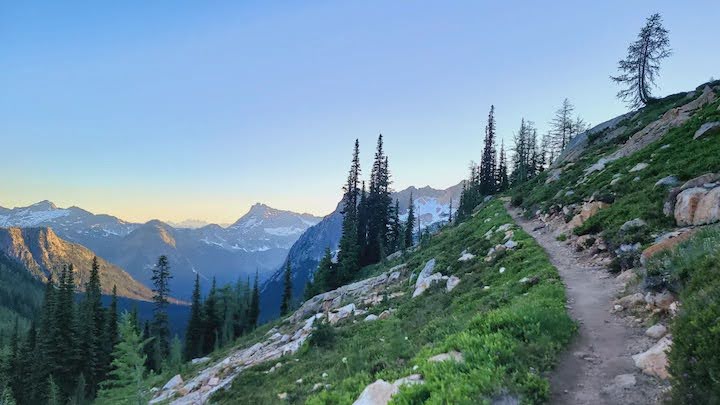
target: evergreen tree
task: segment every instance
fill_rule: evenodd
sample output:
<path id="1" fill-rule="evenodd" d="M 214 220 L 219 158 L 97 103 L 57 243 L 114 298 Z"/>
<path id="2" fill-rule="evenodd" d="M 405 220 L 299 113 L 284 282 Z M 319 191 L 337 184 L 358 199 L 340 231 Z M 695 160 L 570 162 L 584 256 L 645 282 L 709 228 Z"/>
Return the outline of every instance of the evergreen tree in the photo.
<path id="1" fill-rule="evenodd" d="M 651 92 L 651 88 L 655 85 L 655 80 L 659 72 L 661 60 L 670 56 L 672 52 L 669 46 L 669 40 L 668 31 L 662 26 L 662 16 L 656 12 L 648 18 L 645 25 L 641 30 L 636 41 L 628 47 L 628 53 L 625 59 L 618 62 L 619 76 L 611 76 L 613 82 L 627 86 L 617 94 L 618 98 L 627 102 L 631 108 L 639 108 L 653 100 Z"/>
<path id="2" fill-rule="evenodd" d="M 98 396 L 98 403 L 119 403 L 143 405 L 146 403 L 143 381 L 144 368 L 147 358 L 144 349 L 148 342 L 142 340 L 138 334 L 129 314 L 124 313 L 121 318 L 119 329 L 120 339 L 113 352 L 112 369 L 109 374 L 109 379 L 104 382 Z"/>
<path id="3" fill-rule="evenodd" d="M 2 392 L 0 396 L 0 405 L 16 405 L 16 402 L 11 389 L 9 389 L 11 388 L 6 386 Z"/>
<path id="4" fill-rule="evenodd" d="M 213 279 L 210 291 L 204 303 L 204 321 L 203 330 L 204 334 L 203 341 L 203 354 L 209 353 L 216 349 L 217 340 L 219 332 L 219 318 L 217 304 L 217 291 L 215 277 Z"/>
<path id="5" fill-rule="evenodd" d="M 82 385 L 87 385 L 88 393 L 92 397 L 96 391 L 99 383 L 105 378 L 105 361 L 106 357 L 105 352 L 104 338 L 106 337 L 105 330 L 105 315 L 101 300 L 102 296 L 99 273 L 100 268 L 97 257 L 93 257 L 90 276 L 88 281 L 85 286 L 85 299 L 83 303 L 82 331 L 83 342 L 82 365 L 82 369 L 83 376 L 87 376 L 87 384 L 84 380 Z"/>
<path id="6" fill-rule="evenodd" d="M 68 402 L 69 405 L 85 405 L 90 403 L 87 394 L 88 389 L 84 375 L 81 373 L 78 380 L 77 384 L 72 396 Z"/>
<path id="7" fill-rule="evenodd" d="M 306 301 L 318 294 L 329 290 L 331 284 L 334 284 L 333 278 L 336 277 L 336 267 L 332 260 L 332 255 L 329 247 L 326 247 L 325 252 L 313 276 L 313 281 L 307 284 L 304 295 Z"/>
<path id="8" fill-rule="evenodd" d="M 117 289 L 116 285 L 113 285 L 110 307 L 107 310 L 107 321 L 105 326 L 104 343 L 104 360 L 103 358 L 104 369 L 103 380 L 106 376 L 106 374 L 109 369 L 112 358 L 112 352 L 118 340 L 118 302 Z"/>
<path id="9" fill-rule="evenodd" d="M 499 157 L 497 178 L 498 190 L 502 192 L 502 191 L 506 191 L 509 187 L 509 182 L 507 166 L 507 161 L 504 146 L 504 140 L 501 145 Z"/>
<path id="10" fill-rule="evenodd" d="M 405 227 L 404 242 L 404 248 L 409 248 L 413 246 L 414 242 L 413 234 L 414 230 L 415 219 L 414 206 L 414 201 L 413 196 L 411 191 L 409 198 L 408 216 Z"/>
<path id="11" fill-rule="evenodd" d="M 448 224 L 450 224 L 450 226 L 453 222 L 453 200 L 451 199 L 449 203 L 448 218 Z"/>
<path id="12" fill-rule="evenodd" d="M 189 361 L 202 355 L 203 324 L 200 291 L 200 285 L 199 274 L 196 274 L 196 277 L 192 297 L 190 316 L 185 336 L 185 359 Z"/>
<path id="13" fill-rule="evenodd" d="M 280 311 L 281 316 L 287 314 L 291 306 L 292 296 L 292 278 L 290 261 L 289 260 L 286 262 L 286 266 L 284 274 L 284 288 L 282 297 L 282 301 Z"/>
<path id="14" fill-rule="evenodd" d="M 367 264 L 368 248 L 368 231 L 369 211 L 365 180 L 362 183 L 357 212 L 358 217 L 357 224 L 358 234 L 357 241 L 360 265 Z"/>
<path id="15" fill-rule="evenodd" d="M 359 143 L 356 139 L 353 152 L 353 156 L 350 170 L 348 176 L 347 183 L 344 188 L 342 236 L 339 243 L 340 251 L 338 257 L 338 263 L 339 273 L 336 281 L 341 283 L 350 278 L 360 267 L 360 255 L 358 239 L 358 217 L 357 213 L 358 193 L 358 185 L 360 172 L 359 151 Z M 340 284 L 333 284 L 328 287 L 335 288 Z M 370 234 L 368 231 L 368 247 L 370 244 Z"/>
<path id="16" fill-rule="evenodd" d="M 388 252 L 395 252 L 401 249 L 403 244 L 402 225 L 399 216 L 400 207 L 399 206 L 399 200 L 396 199 L 394 205 L 391 210 L 391 212 L 388 235 Z"/>
<path id="17" fill-rule="evenodd" d="M 495 129 L 494 106 L 491 107 L 488 117 L 488 121 L 485 132 L 485 144 L 480 167 L 480 194 L 487 195 L 493 194 L 496 190 L 496 160 Z"/>
<path id="18" fill-rule="evenodd" d="M 254 329 L 257 325 L 259 318 L 260 311 L 259 304 L 259 285 L 258 272 L 256 271 L 255 279 L 253 287 L 252 292 L 248 314 L 248 323 L 250 328 Z"/>
<path id="19" fill-rule="evenodd" d="M 55 382 L 51 374 L 48 379 L 48 398 L 47 405 L 63 405 L 64 401 L 62 400 L 63 396 L 59 386 Z"/>
<path id="20" fill-rule="evenodd" d="M 378 138 L 373 166 L 371 173 L 370 186 L 368 201 L 369 218 L 368 219 L 367 254 L 366 258 L 367 264 L 376 263 L 384 258 L 384 254 L 387 249 L 388 240 L 387 239 L 389 219 L 392 203 L 389 186 L 390 182 L 387 156 L 384 154 L 382 133 Z"/>
<path id="21" fill-rule="evenodd" d="M 55 342 L 58 346 L 57 353 L 57 363 L 48 363 L 55 381 L 64 398 L 68 397 L 76 386 L 76 379 L 79 374 L 82 358 L 80 339 L 78 335 L 79 320 L 75 308 L 75 295 L 74 268 L 72 264 L 63 267 L 55 308 L 54 321 L 58 334 Z"/>
<path id="22" fill-rule="evenodd" d="M 156 370 L 160 369 L 162 362 L 169 356 L 169 337 L 170 331 L 167 310 L 169 303 L 168 299 L 170 291 L 169 282 L 172 277 L 169 262 L 166 256 L 162 254 L 153 270 L 152 280 L 154 293 L 153 300 L 154 304 L 153 319 L 151 333 L 154 340 L 154 358 L 151 359 L 152 368 Z"/>

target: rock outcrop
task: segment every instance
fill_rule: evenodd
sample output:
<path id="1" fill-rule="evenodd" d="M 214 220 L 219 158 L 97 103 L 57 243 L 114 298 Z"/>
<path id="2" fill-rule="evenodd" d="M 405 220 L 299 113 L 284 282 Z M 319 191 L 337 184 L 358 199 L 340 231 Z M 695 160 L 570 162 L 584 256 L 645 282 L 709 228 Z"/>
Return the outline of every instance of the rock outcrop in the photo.
<path id="1" fill-rule="evenodd" d="M 662 379 L 669 379 L 667 352 L 670 348 L 672 344 L 671 336 L 665 336 L 647 351 L 632 356 L 635 365 L 642 370 L 645 374 L 658 377 Z"/>
<path id="2" fill-rule="evenodd" d="M 600 210 L 609 206 L 609 204 L 603 202 L 597 201 L 593 201 L 584 203 L 579 213 L 574 216 L 568 224 L 571 230 L 578 227 L 585 223 L 588 219 L 595 215 Z"/>
<path id="3" fill-rule="evenodd" d="M 671 189 L 665 201 L 663 209 L 664 214 L 668 216 L 674 216 L 676 222 L 679 226 L 698 225 L 704 225 L 714 223 L 720 221 L 720 173 L 708 173 L 693 179 L 676 188 Z"/>

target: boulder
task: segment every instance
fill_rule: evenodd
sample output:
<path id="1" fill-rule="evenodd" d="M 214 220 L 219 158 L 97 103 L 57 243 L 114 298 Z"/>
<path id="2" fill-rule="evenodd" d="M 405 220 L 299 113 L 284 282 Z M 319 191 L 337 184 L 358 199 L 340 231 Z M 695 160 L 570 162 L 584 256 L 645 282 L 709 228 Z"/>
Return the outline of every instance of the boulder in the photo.
<path id="1" fill-rule="evenodd" d="M 202 357 L 200 358 L 196 358 L 191 360 L 191 364 L 195 365 L 196 364 L 200 364 L 205 363 L 211 360 L 211 358 L 209 357 Z"/>
<path id="2" fill-rule="evenodd" d="M 677 197 L 684 191 L 691 188 L 709 188 L 705 185 L 710 185 L 720 180 L 720 173 L 707 173 L 690 180 L 681 185 L 670 190 L 663 206 L 663 213 L 667 216 L 672 216 L 674 215 L 677 202 Z"/>
<path id="3" fill-rule="evenodd" d="M 422 295 L 431 285 L 442 280 L 443 276 L 441 273 L 434 273 L 427 277 L 423 278 L 421 282 L 416 284 L 416 287 L 413 293 L 412 298 Z"/>
<path id="4" fill-rule="evenodd" d="M 673 187 L 679 184 L 679 179 L 678 181 L 677 177 L 671 175 L 663 178 L 657 181 L 654 186 L 657 187 Z"/>
<path id="5" fill-rule="evenodd" d="M 589 248 L 594 244 L 596 239 L 595 236 L 591 235 L 580 235 L 575 242 L 576 247 L 580 250 L 588 249 Z"/>
<path id="6" fill-rule="evenodd" d="M 467 252 L 467 250 L 464 250 L 461 254 L 460 258 L 457 261 L 464 262 L 474 259 L 475 257 L 476 256 L 471 253 Z"/>
<path id="7" fill-rule="evenodd" d="M 449 292 L 453 290 L 460 282 L 460 278 L 459 278 L 455 276 L 450 276 L 448 280 L 447 279 L 446 290 Z"/>
<path id="8" fill-rule="evenodd" d="M 453 350 L 446 353 L 439 354 L 431 357 L 427 360 L 430 362 L 440 362 L 451 361 L 459 363 L 464 363 L 464 357 L 462 353 Z"/>
<path id="9" fill-rule="evenodd" d="M 707 190 L 701 187 L 693 187 L 683 191 L 677 196 L 674 214 L 676 222 L 679 226 L 693 225 L 696 211 L 701 200 L 707 194 Z"/>
<path id="10" fill-rule="evenodd" d="M 720 187 L 715 187 L 704 194 L 697 204 L 693 217 L 692 225 L 702 225 L 711 224 L 720 221 Z"/>
<path id="11" fill-rule="evenodd" d="M 642 293 L 636 293 L 634 294 L 628 295 L 618 299 L 614 303 L 615 305 L 619 305 L 625 308 L 628 308 L 645 304 L 645 298 Z"/>
<path id="12" fill-rule="evenodd" d="M 355 303 L 350 303 L 333 311 L 328 314 L 328 320 L 331 325 L 334 325 L 341 321 L 354 315 L 356 308 Z"/>
<path id="13" fill-rule="evenodd" d="M 511 239 L 507 241 L 501 246 L 503 246 L 509 250 L 516 248 L 518 245 L 519 244 Z"/>
<path id="14" fill-rule="evenodd" d="M 685 229 L 683 230 L 670 232 L 656 239 L 654 244 L 644 250 L 641 255 L 641 263 L 644 265 L 652 257 L 661 252 L 673 249 L 683 242 L 691 238 L 695 233 L 697 229 Z"/>
<path id="15" fill-rule="evenodd" d="M 381 312 L 379 316 L 377 317 L 381 320 L 388 319 L 391 315 L 391 311 L 389 310 L 383 310 L 385 311 Z"/>
<path id="16" fill-rule="evenodd" d="M 371 314 L 364 319 L 366 321 L 374 321 L 379 319 L 379 317 L 377 315 Z"/>
<path id="17" fill-rule="evenodd" d="M 714 122 L 710 122 L 702 124 L 700 128 L 696 131 L 693 137 L 693 139 L 697 139 L 701 137 L 710 131 L 717 128 L 720 128 L 720 124 L 719 120 Z"/>
<path id="18" fill-rule="evenodd" d="M 182 375 L 177 374 L 168 381 L 162 388 L 162 390 L 171 390 L 176 388 L 182 384 L 184 382 L 181 376 Z"/>
<path id="19" fill-rule="evenodd" d="M 643 170 L 649 166 L 649 164 L 647 163 L 642 162 L 637 164 L 632 168 L 628 171 L 631 172 L 637 172 Z"/>
<path id="20" fill-rule="evenodd" d="M 394 382 L 393 385 L 400 387 L 406 385 L 413 385 L 424 384 L 424 381 L 421 374 L 413 374 L 399 379 Z"/>
<path id="21" fill-rule="evenodd" d="M 569 228 L 573 229 L 580 226 L 590 218 L 595 215 L 598 211 L 608 206 L 608 204 L 603 202 L 597 201 L 591 202 L 586 202 L 582 207 L 579 213 L 573 217 L 569 224 Z"/>
<path id="22" fill-rule="evenodd" d="M 660 324 L 656 324 L 645 331 L 645 335 L 656 340 L 661 338 L 666 335 L 667 331 L 667 329 L 664 325 Z"/>
<path id="23" fill-rule="evenodd" d="M 630 230 L 635 228 L 639 228 L 643 227 L 647 225 L 646 222 L 639 218 L 637 218 L 626 222 L 620 227 L 620 231 L 622 232 L 626 232 Z"/>
<path id="24" fill-rule="evenodd" d="M 380 379 L 379 379 L 365 388 L 353 405 L 383 405 L 388 403 L 393 395 L 394 395 L 399 391 L 398 386 Z"/>
<path id="25" fill-rule="evenodd" d="M 637 368 L 642 369 L 643 373 L 665 379 L 669 379 L 667 352 L 670 348 L 672 344 L 671 336 L 665 336 L 647 351 L 631 356 Z"/>
<path id="26" fill-rule="evenodd" d="M 386 257 L 386 260 L 391 261 L 399 258 L 402 256 L 403 252 L 400 250 L 401 251 L 397 251 L 391 254 Z"/>
<path id="27" fill-rule="evenodd" d="M 434 259 L 430 259 L 426 264 L 419 274 L 416 281 L 415 287 L 417 288 L 423 281 L 423 279 L 428 277 L 433 274 L 434 268 L 436 264 L 436 260 Z"/>
<path id="28" fill-rule="evenodd" d="M 645 295 L 644 299 L 647 304 L 663 310 L 668 312 L 671 304 L 676 301 L 674 295 L 668 291 L 664 291 L 659 293 L 653 293 L 649 292 Z"/>

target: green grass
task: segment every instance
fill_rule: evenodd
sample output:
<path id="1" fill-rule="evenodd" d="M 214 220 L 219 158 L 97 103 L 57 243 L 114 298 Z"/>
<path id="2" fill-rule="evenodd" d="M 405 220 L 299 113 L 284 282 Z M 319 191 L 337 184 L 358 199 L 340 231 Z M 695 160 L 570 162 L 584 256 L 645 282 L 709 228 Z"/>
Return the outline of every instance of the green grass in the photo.
<path id="1" fill-rule="evenodd" d="M 575 164 L 563 170 L 560 181 L 544 185 L 546 174 L 516 188 L 512 193 L 521 196 L 523 206 L 533 213 L 535 209 L 548 210 L 555 206 L 580 203 L 594 195 L 612 203 L 609 208 L 602 210 L 574 231 L 578 235 L 600 233 L 613 246 L 628 243 L 640 242 L 646 244 L 653 240 L 651 236 L 674 226 L 673 218 L 664 216 L 662 212 L 663 205 L 668 189 L 654 184 L 659 180 L 672 174 L 682 182 L 706 173 L 716 171 L 720 168 L 720 135 L 716 132 L 697 140 L 692 139 L 695 132 L 703 123 L 720 120 L 719 102 L 715 101 L 698 112 L 682 126 L 671 130 L 661 139 L 636 153 L 608 164 L 602 172 L 590 174 L 585 182 L 580 182 L 585 176 L 583 171 L 604 155 L 618 148 L 618 144 L 591 146 Z M 652 119 L 660 116 L 668 109 L 688 101 L 672 96 L 653 105 L 647 111 L 643 110 L 638 118 L 630 123 L 628 133 L 637 131 Z M 624 235 L 619 232 L 622 223 L 639 217 L 649 223 L 643 234 Z M 630 168 L 641 162 L 649 163 L 649 167 L 636 173 L 629 173 Z M 610 186 L 613 176 L 620 174 L 620 180 Z M 574 195 L 565 196 L 566 190 L 574 190 Z"/>
<path id="2" fill-rule="evenodd" d="M 418 298 L 410 299 L 413 285 L 401 283 L 405 296 L 372 308 L 371 313 L 378 313 L 391 306 L 397 310 L 389 319 L 372 322 L 340 323 L 322 345 L 307 344 L 294 356 L 282 359 L 283 366 L 271 374 L 264 373 L 276 362 L 256 366 L 241 373 L 228 391 L 219 392 L 212 399 L 219 404 L 246 403 L 266 404 L 279 402 L 277 393 L 287 392 L 289 403 L 328 404 L 350 404 L 357 398 L 366 385 L 380 378 L 390 381 L 415 373 L 423 374 L 426 384 L 403 388 L 393 401 L 397 404 L 489 403 L 493 397 L 506 393 L 517 396 L 525 403 L 542 403 L 548 400 L 549 386 L 544 374 L 553 367 L 556 356 L 571 339 L 576 327 L 566 313 L 564 289 L 557 273 L 542 250 L 529 235 L 516 227 L 514 239 L 521 247 L 488 264 L 483 259 L 488 249 L 502 240 L 503 234 L 497 232 L 489 242 L 483 235 L 490 229 L 512 221 L 499 202 L 492 202 L 477 215 L 461 225 L 443 230 L 421 249 L 406 256 L 408 267 L 417 273 L 432 257 L 437 260 L 437 270 L 446 275 L 457 275 L 463 281 L 449 294 L 440 286 L 432 287 Z M 467 360 L 463 363 L 428 363 L 427 358 L 449 350 L 461 351 Z M 466 249 L 478 256 L 469 262 L 458 262 L 459 254 Z M 387 263 L 364 270 L 366 275 L 386 270 L 396 263 Z M 534 285 L 519 283 L 520 278 L 537 276 L 540 281 Z M 311 392 L 315 383 L 330 384 L 330 389 Z M 507 269 L 503 274 L 498 271 L 501 266 Z"/>

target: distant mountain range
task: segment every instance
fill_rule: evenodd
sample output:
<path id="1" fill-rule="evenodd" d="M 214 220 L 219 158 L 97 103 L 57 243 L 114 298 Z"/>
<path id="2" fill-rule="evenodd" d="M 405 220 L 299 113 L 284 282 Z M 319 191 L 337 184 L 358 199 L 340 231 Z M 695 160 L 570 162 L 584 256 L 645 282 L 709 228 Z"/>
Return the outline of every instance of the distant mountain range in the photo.
<path id="1" fill-rule="evenodd" d="M 305 230 L 319 222 L 320 218 L 311 215 L 278 210 L 259 203 L 252 206 L 248 213 L 228 227 L 211 224 L 196 228 L 175 228 L 164 222 L 153 220 L 143 224 L 127 222 L 110 215 L 94 214 L 77 207 L 60 208 L 47 200 L 25 207 L 9 209 L 0 207 L 0 227 L 39 228 L 50 228 L 62 239 L 85 247 L 114 265 L 121 268 L 146 286 L 150 286 L 151 270 L 160 255 L 167 255 L 170 261 L 173 277 L 171 288 L 175 296 L 188 299 L 196 273 L 206 280 L 204 287 L 209 289 L 209 280 L 214 276 L 219 283 L 234 282 L 240 277 L 254 277 L 256 270 L 263 282 L 284 261 L 289 249 Z"/>
<path id="2" fill-rule="evenodd" d="M 295 243 L 290 249 L 287 259 L 292 266 L 293 297 L 302 297 L 306 284 L 311 278 L 326 248 L 337 251 L 342 229 L 342 203 L 339 203 L 335 211 L 325 217 L 316 225 L 309 228 Z M 406 221 L 408 213 L 410 194 L 413 195 L 415 213 L 419 218 L 421 228 L 437 224 L 448 220 L 451 202 L 455 213 L 462 189 L 462 183 L 443 190 L 435 189 L 428 186 L 422 188 L 410 187 L 392 194 L 393 200 L 397 199 L 400 206 L 400 218 Z M 282 262 L 272 276 L 263 286 L 261 292 L 261 320 L 268 320 L 278 315 L 283 283 L 284 262 Z"/>

